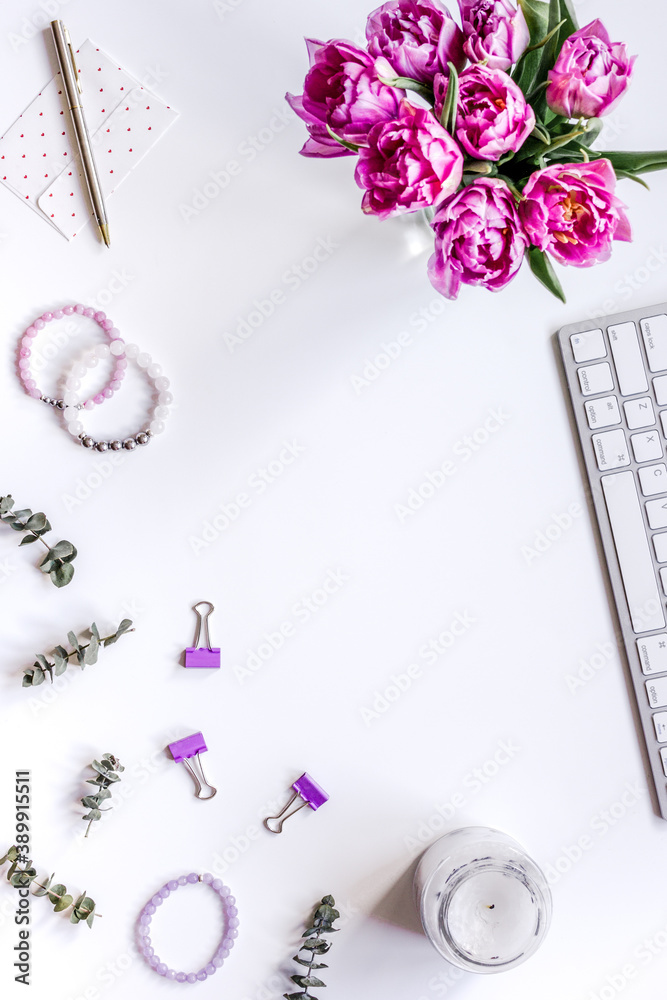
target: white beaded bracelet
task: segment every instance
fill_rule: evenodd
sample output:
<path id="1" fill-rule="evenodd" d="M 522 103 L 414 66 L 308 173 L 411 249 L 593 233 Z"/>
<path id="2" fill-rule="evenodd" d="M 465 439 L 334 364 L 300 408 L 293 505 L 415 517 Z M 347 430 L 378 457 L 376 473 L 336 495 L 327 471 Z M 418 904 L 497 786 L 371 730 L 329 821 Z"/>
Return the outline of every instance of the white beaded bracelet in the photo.
<path id="1" fill-rule="evenodd" d="M 88 351 L 81 360 L 74 365 L 65 383 L 66 389 L 63 395 L 64 408 L 62 412 L 69 433 L 86 448 L 104 452 L 110 449 L 116 451 L 123 449 L 130 451 L 135 449 L 137 445 L 146 445 L 154 435 L 161 433 L 164 429 L 164 421 L 169 414 L 169 405 L 174 398 L 168 390 L 170 384 L 168 379 L 161 374 L 162 370 L 161 366 L 153 362 L 149 354 L 141 352 L 136 344 L 125 344 L 117 338 L 110 346 L 100 344 Z M 86 369 L 95 367 L 101 357 L 106 357 L 109 353 L 120 354 L 122 350 L 126 359 L 132 360 L 144 373 L 155 389 L 156 400 L 145 427 L 135 434 L 122 440 L 98 441 L 84 432 L 84 427 L 80 418 L 83 410 L 92 409 L 95 404 L 92 399 L 81 403 L 78 391 L 81 385 L 80 379 L 85 373 Z"/>

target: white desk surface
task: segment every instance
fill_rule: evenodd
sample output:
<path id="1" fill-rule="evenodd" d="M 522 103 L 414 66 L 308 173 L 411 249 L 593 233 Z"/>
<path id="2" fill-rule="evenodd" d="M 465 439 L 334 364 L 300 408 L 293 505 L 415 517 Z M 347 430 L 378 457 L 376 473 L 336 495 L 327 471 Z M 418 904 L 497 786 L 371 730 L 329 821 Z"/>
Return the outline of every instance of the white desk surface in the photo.
<path id="1" fill-rule="evenodd" d="M 242 932 L 229 962 L 197 996 L 260 1000 L 281 996 L 304 918 L 323 894 L 333 893 L 345 914 L 326 976 L 329 1000 L 479 1000 L 599 1000 L 662 997 L 667 969 L 667 827 L 652 807 L 551 335 L 567 321 L 667 299 L 666 176 L 650 177 L 652 193 L 623 181 L 635 236 L 602 267 L 561 272 L 569 300 L 563 307 L 523 271 L 501 296 L 465 288 L 456 304 L 439 299 L 426 278 L 427 253 L 409 253 L 410 226 L 363 217 L 351 159 L 325 163 L 298 157 L 306 129 L 286 112 L 284 91 L 300 92 L 307 65 L 302 36 L 355 38 L 364 27 L 367 3 L 249 0 L 46 3 L 5 2 L 0 43 L 1 128 L 9 124 L 51 75 L 43 22 L 62 15 L 76 43 L 89 36 L 181 112 L 180 119 L 109 202 L 113 246 L 107 251 L 88 228 L 70 244 L 0 188 L 2 492 L 50 517 L 56 535 L 78 546 L 75 581 L 59 592 L 32 566 L 36 554 L 7 529 L 0 532 L 2 631 L 0 827 L 4 844 L 13 842 L 15 770 L 32 769 L 32 855 L 40 871 L 93 895 L 103 916 L 92 931 L 60 920 L 40 898 L 32 904 L 32 997 L 63 1000 L 167 997 L 181 988 L 158 977 L 135 955 L 131 927 L 142 904 L 168 877 L 231 863 L 223 876 L 238 898 Z M 545 945 L 524 967 L 500 977 L 456 976 L 417 930 L 408 884 L 419 841 L 468 823 L 496 826 L 514 835 L 553 876 L 554 917 Z M 16 338 L 39 313 L 77 300 L 96 304 L 163 366 L 177 399 L 164 436 L 116 466 L 73 445 L 49 412 L 19 391 L 14 367 Z M 577 2 L 581 24 L 598 17 L 639 56 L 633 88 L 610 121 L 608 145 L 629 148 L 667 147 L 667 128 L 653 109 L 667 85 L 661 3 Z M 137 628 L 82 675 L 71 667 L 58 690 L 20 688 L 22 667 L 92 620 L 108 627 L 128 614 Z M 211 900 L 183 893 L 163 909 L 163 959 L 197 968 L 219 929 Z M 80 805 L 87 763 L 108 750 L 127 765 L 116 806 L 83 842 Z M 331 793 L 325 808 L 293 818 L 279 839 L 259 829 L 262 817 L 306 768 Z M 208 740 L 207 770 L 220 792 L 209 804 L 196 801 L 188 775 L 162 753 L 168 741 L 200 729 Z M 212 627 L 224 664 L 216 675 L 184 672 L 178 657 L 193 638 L 195 601 L 215 603 Z M 13 981 L 14 897 L 0 883 L 0 989 L 8 1000 L 25 995 Z M 416 511 L 402 512 L 411 492 L 448 460 L 456 471 Z M 136 416 L 120 396 L 98 414 L 110 433 L 131 430 Z M 239 344 L 227 345 L 242 321 L 277 290 L 277 307 Z M 245 677 L 242 665 L 285 622 L 294 626 L 281 646 Z M 442 654 L 428 656 L 426 647 L 458 619 L 467 625 Z M 567 527 L 534 559 L 525 553 L 557 518 Z M 227 527 L 219 514 L 242 493 L 248 503 Z"/>

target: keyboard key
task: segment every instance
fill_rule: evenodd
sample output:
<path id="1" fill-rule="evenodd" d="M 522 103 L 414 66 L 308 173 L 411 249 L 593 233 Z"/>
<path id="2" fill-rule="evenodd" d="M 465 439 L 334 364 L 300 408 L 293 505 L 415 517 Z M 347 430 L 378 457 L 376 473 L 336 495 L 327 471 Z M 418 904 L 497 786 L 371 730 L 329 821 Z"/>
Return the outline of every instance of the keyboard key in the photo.
<path id="1" fill-rule="evenodd" d="M 599 429 L 616 424 L 621 423 L 621 417 L 618 402 L 615 396 L 607 396 L 586 402 L 585 407 L 589 426 L 592 430 Z M 638 426 L 646 426 L 646 424 L 639 424 Z"/>
<path id="2" fill-rule="evenodd" d="M 658 634 L 636 640 L 637 649 L 643 673 L 647 675 L 657 673 L 663 673 L 667 672 L 667 634 Z"/>
<path id="3" fill-rule="evenodd" d="M 652 461 L 663 457 L 663 446 L 657 428 L 653 430 L 631 436 L 631 442 L 636 462 L 641 463 L 648 461 Z"/>
<path id="4" fill-rule="evenodd" d="M 660 418 L 664 437 L 667 437 L 667 410 L 662 410 L 664 411 L 660 411 Z"/>
<path id="5" fill-rule="evenodd" d="M 647 466 L 638 470 L 638 474 L 641 486 L 643 496 L 654 496 L 661 493 L 667 493 L 667 468 L 663 463 L 651 466 Z"/>
<path id="6" fill-rule="evenodd" d="M 664 528 L 667 527 L 667 501 L 662 499 L 649 501 L 646 504 L 646 510 L 649 524 L 652 529 Z"/>
<path id="7" fill-rule="evenodd" d="M 653 405 L 649 396 L 641 399 L 629 400 L 623 403 L 628 427 L 632 430 L 653 425 L 655 422 L 655 417 Z"/>
<path id="8" fill-rule="evenodd" d="M 667 705 L 667 676 L 659 679 L 648 681 L 646 683 L 646 688 L 649 704 L 653 708 L 659 708 Z"/>
<path id="9" fill-rule="evenodd" d="M 584 396 L 594 395 L 611 390 L 614 386 L 611 370 L 609 363 L 604 362 L 599 364 L 580 368 L 577 371 L 582 392 Z"/>
<path id="10" fill-rule="evenodd" d="M 667 405 L 667 375 L 654 378 L 653 381 L 654 391 L 658 405 Z"/>
<path id="11" fill-rule="evenodd" d="M 644 365 L 634 322 L 629 322 L 608 328 L 608 333 L 620 388 L 621 394 L 626 396 L 648 391 L 648 384 Z"/>
<path id="12" fill-rule="evenodd" d="M 663 592 L 667 597 L 667 567 L 662 567 L 659 572 L 660 572 L 660 576 Z"/>
<path id="13" fill-rule="evenodd" d="M 647 355 L 649 368 L 651 372 L 667 370 L 667 315 L 659 315 L 651 318 L 642 319 L 640 324 Z"/>
<path id="14" fill-rule="evenodd" d="M 575 362 L 580 363 L 605 357 L 607 353 L 602 331 L 599 329 L 573 335 L 570 338 Z"/>
<path id="15" fill-rule="evenodd" d="M 629 471 L 601 477 L 601 481 L 633 629 L 636 634 L 664 628 L 665 620 L 663 612 L 633 473 Z M 667 527 L 667 501 L 664 502 L 665 525 Z M 653 503 L 662 504 L 664 501 L 648 501 L 647 508 Z"/>
<path id="16" fill-rule="evenodd" d="M 667 562 L 667 533 L 660 533 L 653 536 L 653 543 L 656 554 L 656 557 L 659 562 Z"/>
<path id="17" fill-rule="evenodd" d="M 655 730 L 657 742 L 667 742 L 667 712 L 661 712 L 655 714 L 653 717 L 653 721 Z"/>
<path id="18" fill-rule="evenodd" d="M 660 753 L 664 772 L 667 777 L 667 748 L 661 748 Z"/>
<path id="19" fill-rule="evenodd" d="M 629 465 L 630 461 L 625 434 L 622 428 L 593 436 L 592 440 L 599 471 L 606 471 Z"/>

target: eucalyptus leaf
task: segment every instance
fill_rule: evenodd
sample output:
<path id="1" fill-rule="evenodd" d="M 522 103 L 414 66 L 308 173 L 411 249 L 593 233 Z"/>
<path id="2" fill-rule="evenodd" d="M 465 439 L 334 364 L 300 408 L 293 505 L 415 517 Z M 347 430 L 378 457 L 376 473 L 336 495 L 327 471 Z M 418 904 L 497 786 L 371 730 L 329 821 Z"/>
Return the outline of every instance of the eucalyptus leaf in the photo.
<path id="1" fill-rule="evenodd" d="M 4 514 L 8 512 L 13 507 L 14 501 L 11 495 L 7 495 L 0 498 L 0 514 Z"/>
<path id="2" fill-rule="evenodd" d="M 66 893 L 66 887 L 63 885 L 58 883 L 58 884 L 51 886 L 47 894 L 49 898 L 50 902 L 54 904 L 58 902 L 59 898 Z"/>
<path id="3" fill-rule="evenodd" d="M 315 987 L 323 987 L 326 985 L 320 979 L 313 977 L 297 975 L 293 975 L 291 978 L 295 984 L 304 988 Z"/>
<path id="4" fill-rule="evenodd" d="M 27 508 L 26 509 L 16 510 L 12 512 L 14 517 L 22 520 L 32 515 L 32 510 Z"/>
<path id="5" fill-rule="evenodd" d="M 99 643 L 100 639 L 100 634 L 97 626 L 95 622 L 93 622 L 90 627 L 90 631 L 91 633 Z"/>
<path id="6" fill-rule="evenodd" d="M 54 657 L 54 671 L 56 676 L 59 676 L 65 672 L 68 664 L 68 660 L 56 654 Z"/>
<path id="7" fill-rule="evenodd" d="M 33 680 L 34 671 L 31 669 L 26 669 L 24 673 L 22 680 L 22 687 L 27 687 L 32 686 Z"/>
<path id="8" fill-rule="evenodd" d="M 61 559 L 68 562 L 76 557 L 77 551 L 73 544 L 65 539 L 57 543 L 50 551 L 53 558 Z"/>
<path id="9" fill-rule="evenodd" d="M 32 685 L 37 686 L 43 683 L 45 678 L 44 671 L 40 668 L 35 668 L 32 679 Z"/>
<path id="10" fill-rule="evenodd" d="M 69 561 L 62 565 L 58 566 L 51 570 L 50 577 L 55 586 L 59 588 L 67 585 L 72 580 L 74 573 L 74 568 Z"/>
<path id="11" fill-rule="evenodd" d="M 91 638 L 90 643 L 85 647 L 84 658 L 86 664 L 93 664 L 97 662 L 99 651 L 99 643 L 94 634 Z"/>
<path id="12" fill-rule="evenodd" d="M 66 909 L 71 905 L 73 901 L 73 897 L 68 894 L 64 894 L 54 907 L 54 912 L 60 912 Z"/>
<path id="13" fill-rule="evenodd" d="M 31 516 L 26 523 L 26 527 L 31 530 L 40 530 L 44 528 L 47 522 L 46 516 L 41 511 Z"/>
<path id="14" fill-rule="evenodd" d="M 96 915 L 95 912 L 95 908 L 93 904 L 93 908 L 88 915 L 86 921 L 87 925 L 92 929 L 94 920 Z"/>
<path id="15" fill-rule="evenodd" d="M 53 873 L 46 881 L 38 886 L 34 891 L 33 895 L 37 897 L 46 895 L 54 877 Z"/>
<path id="16" fill-rule="evenodd" d="M 38 535 L 34 534 L 29 534 L 24 537 L 19 544 L 21 546 L 35 542 L 38 540 Z"/>

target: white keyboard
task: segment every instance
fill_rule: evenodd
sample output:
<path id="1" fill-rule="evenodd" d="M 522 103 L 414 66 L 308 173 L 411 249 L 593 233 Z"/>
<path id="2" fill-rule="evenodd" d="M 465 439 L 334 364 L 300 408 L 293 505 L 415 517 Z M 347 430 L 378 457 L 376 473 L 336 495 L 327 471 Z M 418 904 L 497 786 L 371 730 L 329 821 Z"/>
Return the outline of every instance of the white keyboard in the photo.
<path id="1" fill-rule="evenodd" d="M 661 816 L 667 818 L 667 302 L 657 306 L 564 327 L 557 334 L 614 597 Z"/>

